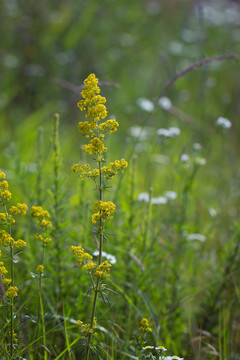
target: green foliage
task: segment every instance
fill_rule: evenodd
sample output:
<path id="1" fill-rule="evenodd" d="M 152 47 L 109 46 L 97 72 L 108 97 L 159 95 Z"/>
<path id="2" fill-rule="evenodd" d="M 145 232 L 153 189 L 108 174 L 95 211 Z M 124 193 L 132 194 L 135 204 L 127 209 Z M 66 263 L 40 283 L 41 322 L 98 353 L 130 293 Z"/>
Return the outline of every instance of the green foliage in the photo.
<path id="1" fill-rule="evenodd" d="M 129 163 L 128 172 L 112 181 L 108 196 L 116 205 L 117 210 L 113 221 L 105 226 L 109 241 L 104 241 L 105 252 L 117 262 L 112 264 L 111 277 L 107 286 L 111 290 L 99 296 L 98 317 L 98 340 L 89 357 L 107 359 L 138 359 L 137 338 L 139 320 L 149 318 L 152 330 L 144 346 L 165 346 L 170 354 L 178 354 L 186 359 L 236 359 L 240 351 L 238 318 L 240 313 L 239 252 L 239 177 L 239 60 L 216 61 L 188 72 L 162 93 L 165 86 L 177 73 L 206 58 L 232 53 L 239 54 L 240 9 L 235 2 L 210 1 L 206 3 L 168 0 L 164 1 L 60 1 L 42 2 L 5 0 L 0 3 L 0 28 L 2 35 L 0 57 L 1 80 L 0 85 L 0 168 L 6 173 L 14 204 L 25 202 L 30 207 L 36 204 L 49 210 L 53 226 L 51 232 L 52 241 L 47 247 L 41 287 L 42 318 L 37 319 L 39 277 L 35 274 L 37 265 L 42 263 L 42 245 L 34 239 L 36 228 L 28 216 L 14 227 L 14 237 L 27 241 L 27 247 L 9 257 L 9 251 L 2 251 L 2 259 L 9 272 L 14 259 L 15 281 L 19 290 L 17 300 L 11 305 L 0 302 L 0 358 L 44 359 L 83 359 L 84 353 L 83 341 L 76 321 L 80 319 L 87 324 L 91 312 L 88 274 L 76 270 L 70 249 L 71 244 L 80 243 L 91 255 L 95 248 L 91 219 L 92 213 L 91 205 L 97 195 L 90 184 L 80 183 L 70 168 L 76 159 L 86 163 L 81 147 L 85 144 L 75 127 L 83 119 L 77 109 L 83 79 L 93 71 L 102 82 L 112 82 L 101 86 L 101 92 L 108 98 L 109 115 L 121 124 L 117 135 L 108 140 L 107 145 L 111 150 L 107 162 L 124 157 Z M 9 333 L 11 321 L 15 323 L 16 340 L 13 344 L 13 354 L 7 353 L 11 339 Z M 228 118 L 233 125 L 228 130 L 216 125 L 218 117 Z M 178 128 L 182 133 L 169 136 L 169 128 Z M 158 129 L 165 129 L 165 135 L 157 135 Z M 159 107 L 159 95 L 169 98 L 163 99 Z M 60 112 L 60 125 L 57 114 L 53 120 L 55 111 Z M 3 288 L 0 282 L 0 296 L 2 302 Z M 16 316 L 11 318 L 10 307 Z"/>

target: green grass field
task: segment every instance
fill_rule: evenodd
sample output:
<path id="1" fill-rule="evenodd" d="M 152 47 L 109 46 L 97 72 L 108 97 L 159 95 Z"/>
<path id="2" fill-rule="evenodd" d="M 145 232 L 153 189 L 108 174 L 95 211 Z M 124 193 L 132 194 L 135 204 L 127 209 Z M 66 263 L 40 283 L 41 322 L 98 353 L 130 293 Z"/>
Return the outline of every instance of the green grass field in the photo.
<path id="1" fill-rule="evenodd" d="M 240 126 L 239 94 L 240 6 L 232 1 L 141 0 L 103 1 L 29 1 L 3 0 L 0 4 L 1 45 L 0 50 L 0 251 L 0 359 L 56 359 L 82 360 L 95 359 L 124 360 L 131 359 L 240 360 L 240 284 L 239 277 L 240 255 L 240 150 L 239 146 Z M 89 118 L 77 105 L 82 98 L 83 82 L 90 74 L 95 74 L 99 81 L 101 96 L 106 98 L 107 117 L 102 116 L 101 105 Z M 77 168 L 78 174 L 86 173 L 83 181 L 70 169 L 74 164 L 91 164 L 87 172 L 96 168 L 95 176 Z M 92 106 L 102 102 L 90 92 L 86 96 Z M 78 126 L 85 121 L 91 126 L 80 133 Z M 107 131 L 101 123 L 110 119 L 114 120 Z M 129 167 L 115 162 L 125 158 Z M 109 151 L 100 150 L 102 141 Z M 120 126 L 112 131 L 116 121 Z M 99 139 L 92 146 L 91 139 Z"/>

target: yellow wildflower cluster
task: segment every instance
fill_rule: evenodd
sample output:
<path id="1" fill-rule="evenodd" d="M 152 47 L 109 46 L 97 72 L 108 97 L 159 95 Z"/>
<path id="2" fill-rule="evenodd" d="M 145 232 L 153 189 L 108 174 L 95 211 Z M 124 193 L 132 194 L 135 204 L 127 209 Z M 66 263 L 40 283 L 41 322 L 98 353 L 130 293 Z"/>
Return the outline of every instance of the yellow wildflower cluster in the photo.
<path id="1" fill-rule="evenodd" d="M 99 138 L 95 137 L 91 139 L 88 145 L 84 145 L 82 148 L 83 151 L 89 153 L 91 155 L 101 155 L 102 153 L 107 151 L 107 149 L 104 145 L 103 143 Z"/>
<path id="2" fill-rule="evenodd" d="M 116 131 L 119 126 L 118 122 L 115 120 L 107 120 L 107 121 L 100 124 L 99 126 L 99 130 L 107 133 L 110 134 Z"/>
<path id="3" fill-rule="evenodd" d="M 47 228 L 51 227 L 52 225 L 52 223 L 48 220 L 46 220 L 46 218 L 50 218 L 50 215 L 48 211 L 47 210 L 43 210 L 41 206 L 33 206 L 31 210 L 31 216 L 34 218 L 38 219 L 37 221 L 37 225 L 38 225 L 45 230 Z"/>
<path id="4" fill-rule="evenodd" d="M 15 223 L 15 219 L 10 215 L 5 213 L 0 213 L 0 221 L 2 224 L 9 225 Z M 0 204 L 1 206 L 1 202 Z"/>
<path id="5" fill-rule="evenodd" d="M 152 329 L 149 324 L 148 319 L 144 318 L 140 321 L 139 331 L 143 333 L 147 333 L 152 332 Z"/>
<path id="6" fill-rule="evenodd" d="M 91 261 L 83 265 L 83 270 L 85 270 L 89 272 L 90 273 L 91 273 L 96 269 L 97 265 L 97 264 Z"/>
<path id="7" fill-rule="evenodd" d="M 17 206 L 12 206 L 9 211 L 14 215 L 19 215 L 17 214 L 24 216 L 25 216 L 28 209 L 27 205 L 25 204 L 18 203 Z"/>
<path id="8" fill-rule="evenodd" d="M 15 240 L 11 237 L 11 235 L 6 232 L 8 231 L 2 230 L 0 232 L 0 245 L 8 245 L 12 242 Z"/>
<path id="9" fill-rule="evenodd" d="M 112 212 L 113 214 L 116 210 L 116 207 L 114 203 L 110 201 L 106 202 L 100 201 L 96 201 L 93 207 L 93 209 L 95 212 L 92 216 L 92 222 L 95 223 L 99 222 L 101 218 L 107 220 L 112 219 Z"/>
<path id="10" fill-rule="evenodd" d="M 88 260 L 92 260 L 93 257 L 91 255 L 84 251 L 84 249 L 80 246 L 73 246 L 72 244 L 71 249 L 71 250 L 76 258 L 77 258 L 77 262 L 79 265 L 86 264 L 84 263 Z"/>
<path id="11" fill-rule="evenodd" d="M 5 267 L 3 262 L 0 262 L 0 276 L 3 275 L 4 275 L 9 272 L 7 270 Z"/>
<path id="12" fill-rule="evenodd" d="M 51 238 L 47 237 L 48 238 L 44 238 L 41 234 L 36 233 L 34 236 L 34 238 L 44 243 L 44 244 L 48 244 L 51 240 Z"/>
<path id="13" fill-rule="evenodd" d="M 4 180 L 6 177 L 5 173 L 0 169 L 0 180 Z"/>
<path id="14" fill-rule="evenodd" d="M 17 286 L 13 286 L 9 287 L 9 288 L 6 293 L 6 296 L 10 297 L 14 297 L 18 296 L 18 290 Z"/>
<path id="15" fill-rule="evenodd" d="M 93 257 L 88 253 L 80 246 L 71 246 L 71 250 L 76 258 L 79 265 L 83 265 L 82 268 L 88 272 L 95 278 L 100 280 L 102 279 L 110 276 L 110 270 L 111 264 L 107 261 L 105 261 L 99 265 L 98 266 L 95 262 L 91 261 Z"/>
<path id="16" fill-rule="evenodd" d="M 127 161 L 124 159 L 120 159 L 122 160 L 117 160 L 113 162 L 110 162 L 108 166 L 103 166 L 101 169 L 102 174 L 103 174 L 106 179 L 110 179 L 111 178 L 117 174 L 119 170 L 124 170 L 128 165 Z"/>
<path id="17" fill-rule="evenodd" d="M 0 205 L 4 205 L 5 203 L 11 199 L 11 194 L 9 190 L 8 189 L 8 183 L 5 179 L 6 177 L 5 173 L 1 170 L 0 171 Z"/>
<path id="18" fill-rule="evenodd" d="M 111 265 L 107 260 L 105 261 L 97 267 L 97 268 L 94 275 L 95 278 L 100 280 L 107 277 L 110 277 L 110 271 Z"/>
<path id="19" fill-rule="evenodd" d="M 7 286 L 13 281 L 10 279 L 4 278 L 2 281 L 3 285 L 7 285 Z"/>
<path id="20" fill-rule="evenodd" d="M 42 274 L 43 274 L 44 268 L 44 266 L 42 265 L 38 265 L 38 266 L 36 270 L 37 273 Z"/>
<path id="21" fill-rule="evenodd" d="M 27 245 L 26 242 L 20 239 L 16 241 L 15 241 L 7 231 L 3 230 L 1 230 L 0 233 L 0 245 L 11 245 L 13 247 L 17 247 L 17 248 L 21 247 L 25 247 Z"/>
<path id="22" fill-rule="evenodd" d="M 95 316 L 94 318 L 93 325 L 92 329 L 90 325 L 91 324 L 84 324 L 82 321 L 78 320 L 77 319 L 77 324 L 80 328 L 81 330 L 81 334 L 84 336 L 88 335 L 92 333 L 93 333 L 94 329 L 98 328 L 97 327 L 97 321 Z"/>

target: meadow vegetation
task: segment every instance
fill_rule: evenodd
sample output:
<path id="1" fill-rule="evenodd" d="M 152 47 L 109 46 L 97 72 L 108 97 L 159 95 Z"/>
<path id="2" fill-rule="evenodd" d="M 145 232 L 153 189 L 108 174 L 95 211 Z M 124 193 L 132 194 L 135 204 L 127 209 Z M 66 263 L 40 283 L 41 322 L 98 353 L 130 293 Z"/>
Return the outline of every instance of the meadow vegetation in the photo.
<path id="1" fill-rule="evenodd" d="M 4 35 L 1 40 L 0 63 L 1 74 L 0 109 L 0 352 L 0 359 L 98 359 L 218 360 L 238 360 L 240 351 L 240 297 L 239 266 L 240 214 L 239 91 L 239 70 L 240 8 L 236 2 L 226 1 L 111 1 L 107 0 L 32 2 L 3 0 L 0 5 L 0 30 Z"/>

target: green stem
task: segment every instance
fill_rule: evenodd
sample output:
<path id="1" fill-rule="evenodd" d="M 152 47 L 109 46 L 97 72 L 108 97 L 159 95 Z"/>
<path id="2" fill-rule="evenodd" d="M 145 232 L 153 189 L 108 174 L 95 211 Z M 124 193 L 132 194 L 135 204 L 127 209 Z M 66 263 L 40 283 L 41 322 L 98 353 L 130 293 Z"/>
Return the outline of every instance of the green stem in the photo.
<path id="1" fill-rule="evenodd" d="M 42 324 L 43 332 L 43 337 L 44 353 L 44 360 L 47 360 L 48 356 L 47 357 L 46 344 L 46 336 L 45 325 L 44 312 L 42 299 L 41 288 L 41 275 L 40 273 L 39 284 L 39 297 L 41 313 Z"/>
<path id="2" fill-rule="evenodd" d="M 141 350 L 139 350 L 138 355 L 138 360 L 141 360 Z"/>
<path id="3" fill-rule="evenodd" d="M 15 298 L 11 297 L 10 312 L 10 333 L 10 356 L 12 359 L 13 351 L 13 331 L 14 327 L 13 320 L 13 313 L 14 299 Z M 10 244 L 10 248 L 11 266 L 11 283 L 13 287 L 14 285 L 14 276 L 13 259 L 13 249 L 12 244 Z"/>
<path id="4" fill-rule="evenodd" d="M 37 145 L 37 151 L 38 155 L 37 164 L 37 180 L 36 189 L 38 205 L 41 205 L 42 199 L 42 158 L 43 140 L 43 128 L 41 127 L 40 126 L 38 130 Z"/>
<path id="5" fill-rule="evenodd" d="M 94 288 L 94 297 L 92 311 L 90 326 L 90 333 L 89 333 L 87 342 L 85 360 L 88 360 L 89 358 L 90 349 L 92 340 L 94 319 L 96 310 L 97 299 L 99 290 L 100 279 L 97 279 L 96 285 Z M 100 226 L 99 241 L 99 247 L 98 266 L 101 264 L 102 255 L 103 241 L 102 223 L 102 219 L 100 217 L 99 228 Z M 102 177 L 101 170 L 101 159 L 99 162 L 99 200 L 102 201 L 103 199 Z"/>
<path id="6" fill-rule="evenodd" d="M 56 257 L 58 270 L 57 273 L 57 279 L 59 294 L 60 306 L 63 306 L 62 291 L 62 283 L 61 279 L 62 267 L 62 250 L 60 244 L 60 223 L 59 219 L 60 213 L 60 196 L 59 192 L 60 166 L 60 154 L 59 131 L 59 114 L 54 114 L 53 138 L 53 159 L 54 165 L 53 163 L 54 170 L 53 168 L 54 176 L 54 220 L 55 232 L 54 230 L 55 237 L 55 241 Z M 58 310 L 59 304 L 57 300 L 57 312 Z"/>
<path id="7" fill-rule="evenodd" d="M 42 320 L 43 336 L 43 345 L 46 346 L 45 326 L 44 314 L 43 312 L 42 293 L 42 274 L 39 274 L 38 293 L 38 302 L 37 319 L 38 317 L 36 334 L 35 338 L 38 339 L 39 328 L 40 320 Z M 45 244 L 43 243 L 42 261 L 42 265 L 44 266 L 45 250 Z M 48 356 L 44 348 L 44 359 L 46 359 L 45 356 Z M 35 350 L 35 357 L 37 353 L 37 340 Z M 43 233 L 43 239 L 44 237 L 44 231 Z"/>

